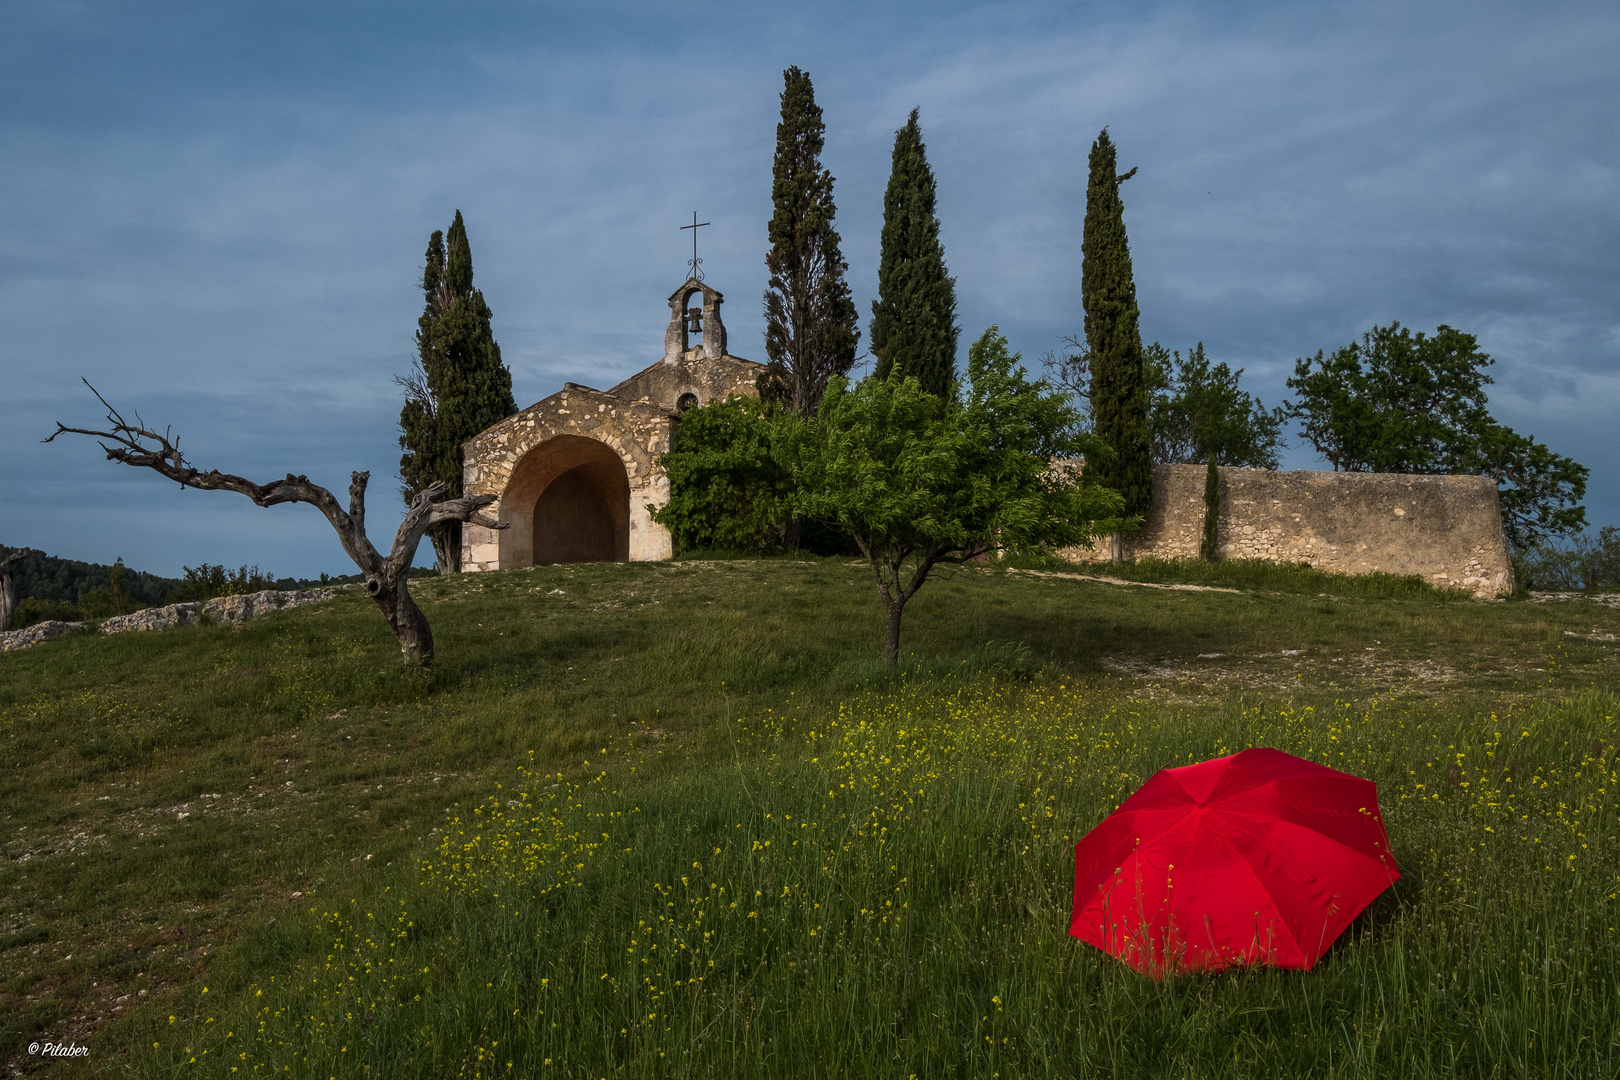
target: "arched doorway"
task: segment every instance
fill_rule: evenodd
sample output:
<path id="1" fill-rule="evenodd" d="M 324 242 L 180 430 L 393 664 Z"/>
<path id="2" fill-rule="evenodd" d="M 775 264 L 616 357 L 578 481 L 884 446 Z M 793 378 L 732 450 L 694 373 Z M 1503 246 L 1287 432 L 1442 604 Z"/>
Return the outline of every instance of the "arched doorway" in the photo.
<path id="1" fill-rule="evenodd" d="M 598 471 L 587 465 L 569 470 L 552 481 L 540 495 L 533 512 L 533 561 L 536 566 L 571 562 L 614 561 L 619 558 L 612 511 L 608 500 L 607 485 L 591 473 Z"/>
<path id="2" fill-rule="evenodd" d="M 594 561 L 628 561 L 629 552 L 629 487 L 627 471 L 617 452 L 600 441 L 578 436 L 557 436 L 535 447 L 519 461 L 502 496 L 500 517 L 512 525 L 500 534 L 503 567 Z"/>

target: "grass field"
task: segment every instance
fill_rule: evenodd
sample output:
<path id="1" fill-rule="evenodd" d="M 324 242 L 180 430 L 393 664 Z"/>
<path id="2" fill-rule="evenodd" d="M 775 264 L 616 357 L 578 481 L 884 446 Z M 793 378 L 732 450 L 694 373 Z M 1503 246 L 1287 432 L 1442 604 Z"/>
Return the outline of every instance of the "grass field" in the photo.
<path id="1" fill-rule="evenodd" d="M 883 621 L 868 570 L 843 560 L 775 560 L 560 567 L 423 581 L 416 590 L 438 636 L 438 668 L 407 673 L 381 620 L 361 596 L 229 628 L 72 639 L 0 657 L 4 862 L 0 864 L 0 1046 L 14 1069 L 64 1074 L 368 1076 L 1615 1076 L 1620 1067 L 1620 848 L 1615 839 L 1617 609 L 1594 601 L 1477 603 L 1397 583 L 1233 575 L 1192 589 L 1177 568 L 1138 568 L 1143 584 L 1109 584 L 1044 568 L 972 570 L 927 586 L 907 609 L 899 677 L 877 662 Z M 1153 983 L 1066 936 L 1075 841 L 1156 768 L 1265 744 L 1376 779 L 1402 877 L 1308 974 L 1254 971 Z M 89 1057 L 42 1063 L 28 1043 L 74 1039 Z"/>

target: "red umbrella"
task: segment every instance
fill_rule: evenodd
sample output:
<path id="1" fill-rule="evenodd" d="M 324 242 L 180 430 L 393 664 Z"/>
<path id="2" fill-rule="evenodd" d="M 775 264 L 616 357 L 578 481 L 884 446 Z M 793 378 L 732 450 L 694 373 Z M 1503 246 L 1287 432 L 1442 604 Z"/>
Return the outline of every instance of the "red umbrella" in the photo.
<path id="1" fill-rule="evenodd" d="M 1257 748 L 1190 766 L 1161 770 L 1077 844 L 1074 911 L 1070 933 L 1151 976 L 1259 964 L 1309 970 L 1358 913 L 1399 877 L 1379 811 L 1375 783 L 1268 748 Z"/>

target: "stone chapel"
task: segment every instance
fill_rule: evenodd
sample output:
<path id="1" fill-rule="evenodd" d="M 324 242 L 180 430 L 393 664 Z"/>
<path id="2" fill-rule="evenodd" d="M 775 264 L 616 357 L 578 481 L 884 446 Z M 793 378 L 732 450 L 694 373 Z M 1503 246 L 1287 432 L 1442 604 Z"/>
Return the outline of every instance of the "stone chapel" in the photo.
<path id="1" fill-rule="evenodd" d="M 510 525 L 502 531 L 467 524 L 463 529 L 462 570 L 479 571 L 583 561 L 652 561 L 673 556 L 672 534 L 652 519 L 647 506 L 662 506 L 669 498 L 669 481 L 657 458 L 669 448 L 674 419 L 686 409 L 737 394 L 757 396 L 756 382 L 765 365 L 730 355 L 720 311 L 723 295 L 696 277 L 690 277 L 669 297 L 670 316 L 661 360 L 605 391 L 566 381 L 561 390 L 490 427 L 464 444 L 464 493 L 497 495 L 489 515 Z M 686 306 L 701 295 L 701 306 Z"/>

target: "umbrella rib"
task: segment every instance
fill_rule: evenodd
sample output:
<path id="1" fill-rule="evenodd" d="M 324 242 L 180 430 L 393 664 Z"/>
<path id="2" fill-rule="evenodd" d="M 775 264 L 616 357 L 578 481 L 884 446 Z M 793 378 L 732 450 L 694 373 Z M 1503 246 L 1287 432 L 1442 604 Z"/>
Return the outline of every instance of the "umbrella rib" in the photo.
<path id="1" fill-rule="evenodd" d="M 1248 853 L 1234 846 L 1233 850 L 1239 857 L 1244 867 L 1256 884 L 1270 901 L 1276 914 L 1276 921 L 1280 922 L 1283 929 L 1297 950 L 1304 954 L 1297 935 L 1283 913 L 1283 909 L 1272 892 L 1251 861 Z"/>

